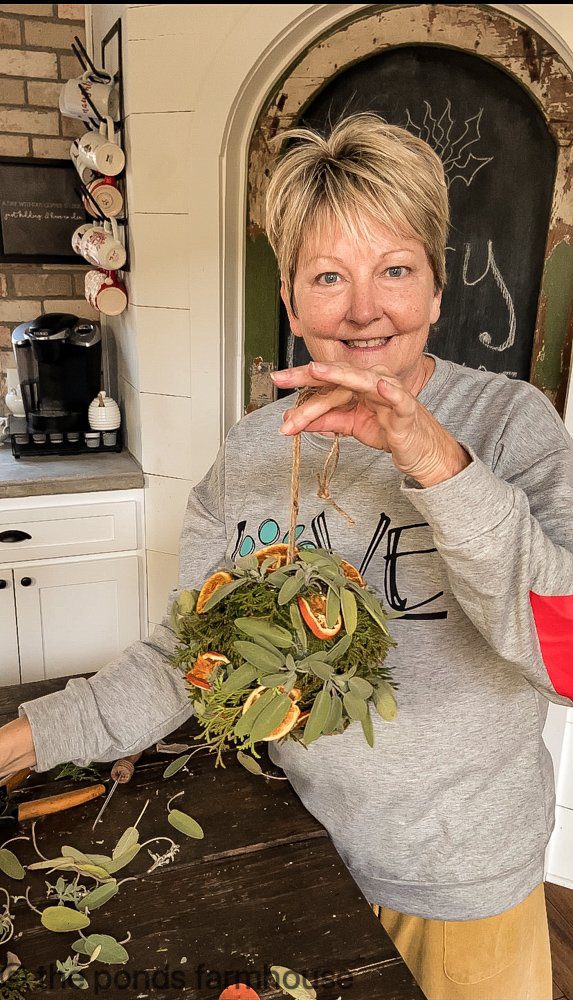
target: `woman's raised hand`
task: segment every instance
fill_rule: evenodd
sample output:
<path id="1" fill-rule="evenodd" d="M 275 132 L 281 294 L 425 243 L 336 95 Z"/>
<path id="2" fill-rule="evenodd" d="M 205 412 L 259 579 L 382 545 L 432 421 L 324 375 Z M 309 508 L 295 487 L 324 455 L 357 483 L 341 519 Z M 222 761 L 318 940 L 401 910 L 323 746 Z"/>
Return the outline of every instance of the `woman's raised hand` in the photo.
<path id="1" fill-rule="evenodd" d="M 321 391 L 300 405 L 285 412 L 281 432 L 290 435 L 303 431 L 323 433 L 332 432 L 354 437 L 363 444 L 390 453 L 398 470 L 412 477 L 425 488 L 453 477 L 470 463 L 471 458 L 462 446 L 401 383 L 383 366 L 359 368 L 341 362 L 333 363 L 312 363 L 273 373 L 273 381 L 282 388 L 321 387 Z"/>

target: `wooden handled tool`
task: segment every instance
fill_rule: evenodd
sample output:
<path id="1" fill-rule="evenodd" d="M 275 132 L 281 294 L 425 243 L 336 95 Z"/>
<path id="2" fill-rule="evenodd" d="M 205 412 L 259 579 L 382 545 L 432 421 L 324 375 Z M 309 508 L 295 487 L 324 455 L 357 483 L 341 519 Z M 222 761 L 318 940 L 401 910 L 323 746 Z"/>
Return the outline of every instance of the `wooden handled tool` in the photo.
<path id="1" fill-rule="evenodd" d="M 19 822 L 52 814 L 80 805 L 104 794 L 106 789 L 104 784 L 98 784 L 76 790 L 17 804 L 13 804 L 6 795 L 3 804 L 3 808 L 0 812 L 0 825 L 5 821 L 14 821 Z"/>
<path id="2" fill-rule="evenodd" d="M 135 765 L 142 755 L 143 751 L 127 757 L 122 758 L 114 763 L 111 770 L 111 777 L 114 783 L 95 820 L 91 830 L 93 830 L 101 818 L 119 784 L 127 784 L 131 779 L 135 769 Z"/>

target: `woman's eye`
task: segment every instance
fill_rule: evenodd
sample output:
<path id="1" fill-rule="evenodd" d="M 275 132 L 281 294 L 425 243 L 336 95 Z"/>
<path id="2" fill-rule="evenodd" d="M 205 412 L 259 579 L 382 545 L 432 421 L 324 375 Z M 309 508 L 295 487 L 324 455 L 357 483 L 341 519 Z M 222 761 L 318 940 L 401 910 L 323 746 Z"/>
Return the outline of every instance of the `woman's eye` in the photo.
<path id="1" fill-rule="evenodd" d="M 340 275 L 336 272 L 326 272 L 321 274 L 317 277 L 317 281 L 321 284 L 332 285 L 336 284 Z"/>
<path id="2" fill-rule="evenodd" d="M 386 273 L 393 278 L 397 278 L 401 277 L 408 272 L 408 268 L 402 265 L 396 265 L 388 268 Z"/>

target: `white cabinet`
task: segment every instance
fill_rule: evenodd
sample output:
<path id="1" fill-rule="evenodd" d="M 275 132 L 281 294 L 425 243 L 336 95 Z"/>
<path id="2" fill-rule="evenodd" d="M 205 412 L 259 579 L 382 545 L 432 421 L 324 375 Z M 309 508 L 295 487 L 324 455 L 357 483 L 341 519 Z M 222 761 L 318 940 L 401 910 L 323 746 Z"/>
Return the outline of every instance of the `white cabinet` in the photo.
<path id="1" fill-rule="evenodd" d="M 14 589 L 14 577 L 11 570 L 0 571 L 0 684 L 15 684 L 20 682 L 20 675 L 18 639 Z"/>
<path id="2" fill-rule="evenodd" d="M 0 501 L 0 582 L 0 639 L 0 684 L 21 683 L 97 670 L 142 636 L 141 622 L 145 620 L 144 593 L 144 558 L 142 532 L 143 491 L 133 491 L 33 498 Z"/>

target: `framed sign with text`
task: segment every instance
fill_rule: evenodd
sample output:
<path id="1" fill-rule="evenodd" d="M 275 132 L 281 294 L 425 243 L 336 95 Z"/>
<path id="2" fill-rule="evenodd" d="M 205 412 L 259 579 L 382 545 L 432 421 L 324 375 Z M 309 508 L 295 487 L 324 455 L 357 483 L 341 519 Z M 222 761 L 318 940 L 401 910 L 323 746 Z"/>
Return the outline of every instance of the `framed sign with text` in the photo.
<path id="1" fill-rule="evenodd" d="M 0 262 L 17 263 L 52 263 L 79 262 L 71 247 L 71 237 L 75 229 L 86 221 L 87 217 L 78 193 L 79 178 L 71 160 L 0 157 Z"/>

